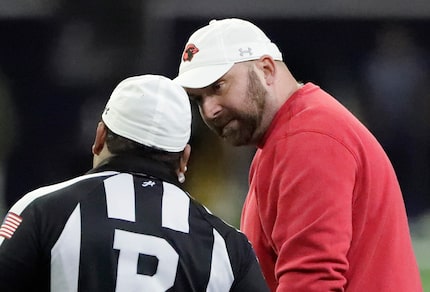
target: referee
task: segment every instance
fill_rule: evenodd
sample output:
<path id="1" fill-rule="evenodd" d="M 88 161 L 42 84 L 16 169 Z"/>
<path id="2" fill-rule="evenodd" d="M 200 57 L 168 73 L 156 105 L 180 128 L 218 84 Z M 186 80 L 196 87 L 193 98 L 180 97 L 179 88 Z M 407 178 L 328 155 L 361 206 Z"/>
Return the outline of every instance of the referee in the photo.
<path id="1" fill-rule="evenodd" d="M 184 90 L 167 78 L 154 75 L 144 75 L 124 79 L 114 90 L 102 114 L 102 120 L 98 125 L 92 151 L 94 155 L 93 169 L 86 174 L 64 182 L 37 189 L 27 194 L 10 209 L 0 228 L 0 291 L 104 291 L 126 291 L 268 291 L 252 247 L 244 235 L 215 216 L 181 189 L 180 185 L 185 179 L 186 166 L 190 155 L 191 110 L 188 98 Z"/>

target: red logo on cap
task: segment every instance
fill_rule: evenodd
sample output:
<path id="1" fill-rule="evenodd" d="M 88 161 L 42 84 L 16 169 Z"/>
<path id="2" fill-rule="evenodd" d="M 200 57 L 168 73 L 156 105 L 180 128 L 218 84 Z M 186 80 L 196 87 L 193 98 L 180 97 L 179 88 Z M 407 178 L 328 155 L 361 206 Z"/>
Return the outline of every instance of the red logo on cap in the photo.
<path id="1" fill-rule="evenodd" d="M 182 58 L 184 62 L 187 61 L 191 61 L 194 55 L 199 52 L 199 49 L 193 44 L 188 44 L 185 48 L 183 54 L 183 58 Z"/>

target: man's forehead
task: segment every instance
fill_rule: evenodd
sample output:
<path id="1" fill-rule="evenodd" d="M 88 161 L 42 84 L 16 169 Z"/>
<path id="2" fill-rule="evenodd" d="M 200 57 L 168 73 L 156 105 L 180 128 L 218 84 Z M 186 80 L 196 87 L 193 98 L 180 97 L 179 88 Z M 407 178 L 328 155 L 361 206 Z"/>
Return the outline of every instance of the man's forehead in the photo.
<path id="1" fill-rule="evenodd" d="M 185 88 L 186 91 L 188 95 L 200 95 L 203 91 L 204 93 L 205 88 Z"/>
<path id="2" fill-rule="evenodd" d="M 226 75 L 224 75 L 224 76 L 220 78 L 214 82 L 205 87 L 201 88 L 188 88 L 186 87 L 184 88 L 189 95 L 200 95 L 205 92 L 212 89 L 212 88 L 215 84 L 219 82 L 223 79 L 224 79 Z"/>

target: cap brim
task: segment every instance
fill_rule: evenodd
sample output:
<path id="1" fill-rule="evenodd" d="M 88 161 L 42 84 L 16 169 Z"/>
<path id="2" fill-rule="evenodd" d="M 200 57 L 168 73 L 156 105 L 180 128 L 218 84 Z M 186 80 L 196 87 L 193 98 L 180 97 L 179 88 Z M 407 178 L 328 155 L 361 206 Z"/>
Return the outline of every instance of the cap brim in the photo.
<path id="1" fill-rule="evenodd" d="M 235 63 L 230 63 L 228 64 L 224 64 L 207 66 L 190 69 L 185 72 L 179 74 L 173 81 L 183 87 L 188 88 L 203 88 L 208 86 L 216 81 L 229 71 Z"/>

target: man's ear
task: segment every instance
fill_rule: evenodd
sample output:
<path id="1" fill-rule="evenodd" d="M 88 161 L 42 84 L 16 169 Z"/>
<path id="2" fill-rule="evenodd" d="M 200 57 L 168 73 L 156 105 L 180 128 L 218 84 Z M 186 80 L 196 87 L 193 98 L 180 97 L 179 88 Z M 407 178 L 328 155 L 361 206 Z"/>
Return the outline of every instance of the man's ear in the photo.
<path id="1" fill-rule="evenodd" d="M 103 148 L 106 140 L 107 133 L 107 129 L 104 123 L 103 122 L 99 122 L 96 131 L 95 140 L 93 145 L 92 148 L 92 153 L 95 155 L 99 155 Z"/>
<path id="2" fill-rule="evenodd" d="M 256 63 L 257 68 L 261 70 L 262 71 L 264 75 L 264 79 L 267 85 L 271 85 L 274 81 L 275 80 L 276 68 L 276 64 L 273 58 L 267 55 L 265 55 L 261 57 L 260 58 Z"/>
<path id="3" fill-rule="evenodd" d="M 188 143 L 185 147 L 180 160 L 180 167 L 179 171 L 185 173 L 187 169 L 187 166 L 189 159 L 191 151 L 191 147 Z"/>

